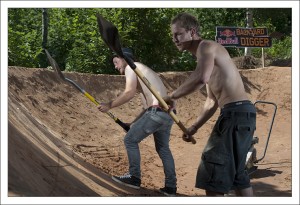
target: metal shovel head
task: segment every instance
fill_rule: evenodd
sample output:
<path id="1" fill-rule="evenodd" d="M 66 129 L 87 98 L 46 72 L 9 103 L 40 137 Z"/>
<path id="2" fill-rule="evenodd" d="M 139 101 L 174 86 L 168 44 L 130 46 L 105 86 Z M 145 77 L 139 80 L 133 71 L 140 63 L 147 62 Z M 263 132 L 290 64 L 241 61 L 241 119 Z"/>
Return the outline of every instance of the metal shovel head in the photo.
<path id="1" fill-rule="evenodd" d="M 100 33 L 103 40 L 108 46 L 108 47 L 113 51 L 119 56 L 123 58 L 124 58 L 124 56 L 121 47 L 119 37 L 118 30 L 112 23 L 108 21 L 99 14 L 96 14 Z"/>
<path id="2" fill-rule="evenodd" d="M 60 69 L 56 61 L 52 58 L 50 54 L 47 50 L 48 49 L 44 49 L 48 59 L 53 69 L 55 69 L 55 70 L 58 74 L 61 79 L 65 80 L 65 78 Z"/>

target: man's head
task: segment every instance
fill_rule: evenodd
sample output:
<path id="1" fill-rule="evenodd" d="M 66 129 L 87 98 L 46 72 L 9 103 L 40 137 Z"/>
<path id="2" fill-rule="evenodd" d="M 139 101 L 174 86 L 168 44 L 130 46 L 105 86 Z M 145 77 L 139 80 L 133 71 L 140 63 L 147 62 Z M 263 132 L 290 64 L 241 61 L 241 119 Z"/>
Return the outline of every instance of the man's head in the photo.
<path id="1" fill-rule="evenodd" d="M 114 54 L 113 57 L 113 62 L 115 69 L 117 69 L 122 75 L 125 74 L 125 69 L 128 64 L 127 63 L 124 58 L 119 57 L 118 55 Z M 132 50 L 129 48 L 122 48 L 122 50 L 123 54 L 130 58 L 134 61 L 134 56 Z"/>
<path id="2" fill-rule="evenodd" d="M 193 16 L 187 13 L 180 13 L 172 19 L 171 24 L 172 39 L 178 49 L 181 51 L 186 49 L 184 44 L 182 43 L 198 39 L 200 38 L 200 27 L 198 22 L 196 18 Z"/>

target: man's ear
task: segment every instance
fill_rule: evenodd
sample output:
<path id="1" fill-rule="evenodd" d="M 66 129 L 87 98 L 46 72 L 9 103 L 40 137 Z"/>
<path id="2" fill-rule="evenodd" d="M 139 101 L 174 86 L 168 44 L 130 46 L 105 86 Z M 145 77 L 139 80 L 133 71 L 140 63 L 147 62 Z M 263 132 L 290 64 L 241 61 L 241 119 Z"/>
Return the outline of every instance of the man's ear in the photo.
<path id="1" fill-rule="evenodd" d="M 190 32 L 191 30 L 191 37 L 193 37 L 196 33 L 196 29 L 195 28 L 191 28 Z"/>

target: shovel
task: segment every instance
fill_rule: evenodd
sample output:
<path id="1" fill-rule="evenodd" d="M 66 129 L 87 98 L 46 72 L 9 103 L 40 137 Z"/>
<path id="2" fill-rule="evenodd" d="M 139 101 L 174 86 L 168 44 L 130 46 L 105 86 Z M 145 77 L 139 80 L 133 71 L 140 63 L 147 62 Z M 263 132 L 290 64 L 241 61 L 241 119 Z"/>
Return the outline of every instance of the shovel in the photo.
<path id="1" fill-rule="evenodd" d="M 83 89 L 79 86 L 73 81 L 70 79 L 65 77 L 61 71 L 58 65 L 54 59 L 51 56 L 47 50 L 48 49 L 44 49 L 48 59 L 52 67 L 57 73 L 61 79 L 70 83 L 71 84 L 78 90 L 88 98 L 95 104 L 98 106 L 99 104 L 95 99 L 94 97 L 93 97 Z M 126 131 L 129 131 L 130 127 L 124 123 L 119 119 L 112 114 L 111 112 L 107 112 L 108 115 L 118 124 Z"/>
<path id="2" fill-rule="evenodd" d="M 163 107 L 165 110 L 169 110 L 169 108 L 167 104 L 163 99 L 158 93 L 155 87 L 153 87 L 149 81 L 147 79 L 140 71 L 134 63 L 132 59 L 123 54 L 120 43 L 118 31 L 116 27 L 110 22 L 103 18 L 100 14 L 96 14 L 100 33 L 103 40 L 108 46 L 111 50 L 115 52 L 119 57 L 124 58 L 127 63 L 136 74 L 143 82 L 146 86 L 157 99 Z M 168 112 L 172 118 L 175 122 L 186 135 L 183 135 L 183 140 L 188 142 L 192 142 L 194 145 L 197 141 L 192 137 L 194 136 L 187 135 L 187 130 L 180 120 L 177 117 L 173 111 Z"/>

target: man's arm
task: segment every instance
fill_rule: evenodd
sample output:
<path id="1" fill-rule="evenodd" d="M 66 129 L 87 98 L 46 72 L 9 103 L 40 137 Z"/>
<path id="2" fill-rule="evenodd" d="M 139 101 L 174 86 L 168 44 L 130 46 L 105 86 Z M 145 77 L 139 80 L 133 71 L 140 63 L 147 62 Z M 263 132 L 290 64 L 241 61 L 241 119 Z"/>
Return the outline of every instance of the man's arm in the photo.
<path id="1" fill-rule="evenodd" d="M 213 95 L 207 84 L 206 88 L 207 92 L 207 97 L 204 105 L 200 115 L 199 116 L 196 121 L 192 126 L 193 126 L 197 129 L 198 129 L 210 119 L 213 115 L 217 109 L 218 108 L 218 104 L 216 99 Z"/>
<path id="2" fill-rule="evenodd" d="M 215 97 L 212 93 L 208 85 L 206 85 L 207 95 L 206 101 L 200 114 L 196 121 L 194 122 L 192 126 L 188 128 L 188 131 L 190 135 L 192 135 L 196 133 L 198 129 L 204 125 L 213 115 L 217 109 L 218 107 L 218 103 Z"/>
<path id="3" fill-rule="evenodd" d="M 214 67 L 214 56 L 213 48 L 210 42 L 206 41 L 200 43 L 196 53 L 197 61 L 197 66 L 196 68 L 185 82 L 170 95 L 171 100 L 175 100 L 191 93 L 197 89 L 201 89 L 204 85 L 208 83 L 209 80 Z"/>
<path id="4" fill-rule="evenodd" d="M 133 70 L 132 69 L 126 68 L 125 75 L 126 79 L 126 83 L 125 90 L 115 99 L 107 103 L 100 103 L 100 106 L 99 104 L 98 109 L 102 112 L 107 112 L 109 109 L 120 106 L 120 105 L 124 104 L 133 98 L 136 92 L 137 86 L 137 77 Z"/>

